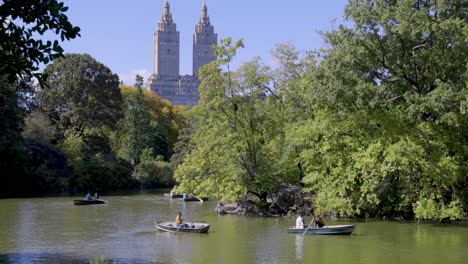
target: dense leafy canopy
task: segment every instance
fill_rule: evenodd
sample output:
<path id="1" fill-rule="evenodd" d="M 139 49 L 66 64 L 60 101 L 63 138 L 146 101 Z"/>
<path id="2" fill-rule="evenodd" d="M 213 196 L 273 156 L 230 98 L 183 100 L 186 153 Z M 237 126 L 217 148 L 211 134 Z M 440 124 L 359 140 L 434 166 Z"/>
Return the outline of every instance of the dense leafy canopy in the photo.
<path id="1" fill-rule="evenodd" d="M 184 142 L 189 148 L 175 174 L 181 191 L 194 192 L 201 195 L 212 195 L 227 200 L 236 200 L 246 193 L 254 193 L 262 199 L 267 195 L 274 196 L 275 188 L 284 183 L 303 184 L 305 191 L 312 194 L 316 212 L 352 216 L 389 216 L 401 218 L 440 219 L 455 219 L 463 217 L 468 202 L 467 153 L 467 92 L 468 38 L 466 4 L 462 1 L 419 1 L 351 0 L 344 11 L 352 27 L 344 25 L 323 35 L 328 47 L 316 52 L 299 53 L 291 45 L 279 45 L 273 53 L 279 67 L 273 70 L 266 67 L 257 59 L 247 63 L 236 72 L 230 72 L 229 64 L 238 46 L 229 39 L 222 41 L 216 52 L 219 60 L 202 68 L 201 101 L 190 113 L 193 123 L 193 131 Z"/>
<path id="2" fill-rule="evenodd" d="M 323 60 L 315 74 L 310 77 L 316 87 L 311 97 L 312 104 L 321 118 L 316 118 L 308 127 L 312 132 L 304 138 L 313 141 L 312 151 L 303 155 L 304 161 L 315 165 L 309 170 L 304 181 L 315 192 L 318 211 L 336 211 L 346 214 L 358 214 L 387 215 L 411 217 L 414 212 L 418 218 L 460 218 L 463 214 L 463 197 L 466 193 L 466 159 L 467 41 L 466 18 L 461 1 L 350 1 L 345 13 L 355 23 L 353 28 L 342 27 L 324 35 L 331 48 L 324 50 Z"/>
<path id="3" fill-rule="evenodd" d="M 269 69 L 258 60 L 254 60 L 248 63 L 236 72 L 229 72 L 229 65 L 238 48 L 243 45 L 241 41 L 233 43 L 231 39 L 221 40 L 221 46 L 215 49 L 215 54 L 219 57 L 218 61 L 213 62 L 201 68 L 200 103 L 191 110 L 195 130 L 190 142 L 195 148 L 184 157 L 184 161 L 177 169 L 175 177 L 180 183 L 179 189 L 190 192 L 194 192 L 202 196 L 213 196 L 224 199 L 234 200 L 246 193 L 253 194 L 264 202 L 281 184 L 290 182 L 289 168 L 275 165 L 275 156 L 283 151 L 284 145 L 267 144 L 269 140 L 276 137 L 279 125 L 269 111 L 272 107 L 266 99 L 270 80 L 267 74 Z M 222 68 L 228 70 L 223 73 Z"/>
<path id="4" fill-rule="evenodd" d="M 16 195 L 23 195 L 40 192 L 49 191 L 53 188 L 43 188 L 48 184 L 35 184 L 42 178 L 46 178 L 53 174 L 59 175 L 47 169 L 56 165 L 55 171 L 62 169 L 64 163 L 56 163 L 52 160 L 59 156 L 56 151 L 45 146 L 42 154 L 37 151 L 42 149 L 35 147 L 37 142 L 24 141 L 21 135 L 26 108 L 29 104 L 27 95 L 33 91 L 31 84 L 31 76 L 37 77 L 40 83 L 44 83 L 45 76 L 37 72 L 39 63 L 47 63 L 58 57 L 62 56 L 62 49 L 58 41 L 50 42 L 41 41 L 40 36 L 46 33 L 58 34 L 62 41 L 72 39 L 79 36 L 79 28 L 71 25 L 64 13 L 67 9 L 60 1 L 43 1 L 33 0 L 17 1 L 5 0 L 0 2 L 0 123 L 0 170 L 3 178 L 0 190 L 0 197 Z M 36 157 L 51 157 L 49 164 L 41 158 Z"/>
<path id="5" fill-rule="evenodd" d="M 86 54 L 66 54 L 63 58 L 59 58 L 52 64 L 48 65 L 44 71 L 48 75 L 47 86 L 43 87 L 39 94 L 39 103 L 42 110 L 46 112 L 62 131 L 73 134 L 81 134 L 87 129 L 104 126 L 113 128 L 122 115 L 122 98 L 118 87 L 119 83 L 119 79 L 117 75 L 113 74 L 109 68 L 93 59 L 92 57 Z"/>
<path id="6" fill-rule="evenodd" d="M 123 156 L 137 165 L 140 163 L 140 158 L 142 155 L 144 150 L 147 149 L 151 152 L 151 157 L 156 153 L 161 153 L 163 141 L 159 132 L 159 125 L 155 122 L 151 122 L 150 118 L 149 107 L 145 99 L 141 88 L 137 86 L 137 91 L 130 96 L 127 100 L 127 105 L 128 105 L 123 123 L 123 129 L 125 136 L 122 145 Z"/>

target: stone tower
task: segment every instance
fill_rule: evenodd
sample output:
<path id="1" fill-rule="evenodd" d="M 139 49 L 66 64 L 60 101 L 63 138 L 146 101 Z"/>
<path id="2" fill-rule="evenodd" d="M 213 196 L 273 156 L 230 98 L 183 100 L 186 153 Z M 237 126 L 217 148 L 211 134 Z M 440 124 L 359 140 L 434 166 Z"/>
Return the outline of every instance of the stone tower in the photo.
<path id="1" fill-rule="evenodd" d="M 160 22 L 158 23 L 156 32 L 154 34 L 154 74 L 166 76 L 179 76 L 179 65 L 180 43 L 179 33 L 176 28 L 176 25 L 173 20 L 168 0 L 165 0 L 163 11 Z"/>
<path id="2" fill-rule="evenodd" d="M 217 35 L 214 31 L 214 27 L 211 25 L 205 0 L 203 2 L 200 17 L 198 23 L 195 27 L 195 32 L 193 36 L 193 75 L 198 77 L 198 72 L 200 67 L 216 59 L 212 49 L 212 45 L 217 45 Z"/>
<path id="3" fill-rule="evenodd" d="M 165 0 L 163 11 L 160 22 L 158 22 L 156 31 L 154 34 L 154 71 L 148 80 L 148 89 L 157 93 L 161 98 L 169 100 L 173 105 L 183 105 L 191 107 L 197 104 L 200 98 L 198 89 L 200 82 L 198 75 L 198 71 L 201 66 L 216 59 L 211 46 L 217 43 L 217 36 L 207 14 L 207 7 L 205 1 L 203 1 L 200 19 L 196 26 L 193 41 L 193 75 L 179 75 L 179 50 L 180 48 L 179 33 L 173 20 L 168 0 Z"/>

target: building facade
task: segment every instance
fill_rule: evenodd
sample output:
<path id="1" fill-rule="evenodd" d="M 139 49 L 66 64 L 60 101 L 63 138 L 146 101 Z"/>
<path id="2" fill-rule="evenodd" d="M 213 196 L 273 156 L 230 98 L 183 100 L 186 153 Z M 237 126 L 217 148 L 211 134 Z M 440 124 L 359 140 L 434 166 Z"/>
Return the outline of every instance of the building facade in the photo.
<path id="1" fill-rule="evenodd" d="M 165 0 L 161 19 L 154 34 L 154 67 L 153 72 L 148 81 L 148 88 L 157 93 L 161 98 L 170 100 L 173 105 L 185 105 L 191 107 L 199 102 L 199 97 L 198 87 L 200 83 L 198 76 L 198 72 L 200 67 L 214 60 L 215 56 L 211 47 L 217 44 L 217 35 L 214 31 L 214 27 L 211 25 L 206 4 L 207 3 L 203 2 L 200 19 L 195 27 L 193 38 L 193 71 L 192 75 L 180 75 L 179 71 L 180 61 L 180 34 L 177 30 L 176 25 L 172 18 L 169 1 Z"/>

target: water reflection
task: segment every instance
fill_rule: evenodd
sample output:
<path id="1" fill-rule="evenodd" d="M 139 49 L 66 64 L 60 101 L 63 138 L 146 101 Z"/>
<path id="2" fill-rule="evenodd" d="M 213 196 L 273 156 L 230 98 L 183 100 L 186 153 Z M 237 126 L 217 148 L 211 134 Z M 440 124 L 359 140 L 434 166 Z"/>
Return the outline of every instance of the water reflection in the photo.
<path id="1" fill-rule="evenodd" d="M 297 263 L 301 263 L 303 259 L 303 250 L 304 236 L 302 235 L 294 235 L 296 236 L 295 241 L 295 246 L 296 252 L 295 250 L 296 256 L 296 261 Z"/>
<path id="2" fill-rule="evenodd" d="M 78 264 L 101 263 L 130 263 L 134 264 L 165 263 L 172 263 L 168 261 L 153 261 L 137 259 L 127 259 L 123 258 L 117 259 L 101 258 L 103 257 L 86 258 L 69 255 L 51 253 L 43 252 L 38 253 L 20 253 L 0 254 L 0 263 L 10 264 L 23 263 L 46 264 L 59 264 L 63 263 L 72 264 Z"/>

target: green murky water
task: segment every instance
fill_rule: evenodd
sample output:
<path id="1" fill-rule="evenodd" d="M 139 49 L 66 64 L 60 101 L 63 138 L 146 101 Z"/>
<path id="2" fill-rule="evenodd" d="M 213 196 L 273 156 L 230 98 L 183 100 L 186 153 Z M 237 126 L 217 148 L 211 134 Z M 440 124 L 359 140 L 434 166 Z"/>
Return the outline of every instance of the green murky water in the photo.
<path id="1" fill-rule="evenodd" d="M 173 200 L 163 197 L 162 193 L 147 193 L 124 196 L 101 197 L 110 203 L 104 205 L 84 206 L 74 206 L 71 198 L 63 198 L 5 199 L 0 201 L 0 263 L 90 263 L 90 261 L 103 260 L 113 263 L 342 263 L 350 264 L 359 263 L 422 263 L 468 263 L 468 225 L 448 225 L 405 223 L 377 221 L 327 221 L 327 224 L 339 224 L 352 223 L 357 224 L 355 232 L 350 236 L 305 236 L 286 233 L 285 228 L 295 223 L 293 218 L 266 218 L 231 216 L 216 216 L 214 209 L 216 201 L 185 203 L 177 199 Z M 211 224 L 209 234 L 168 233 L 156 231 L 154 221 L 173 220 L 178 210 L 182 211 L 186 220 L 205 221 Z"/>

